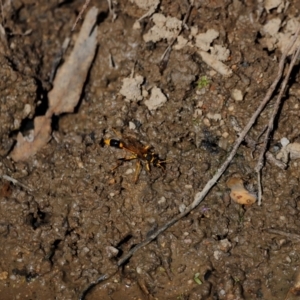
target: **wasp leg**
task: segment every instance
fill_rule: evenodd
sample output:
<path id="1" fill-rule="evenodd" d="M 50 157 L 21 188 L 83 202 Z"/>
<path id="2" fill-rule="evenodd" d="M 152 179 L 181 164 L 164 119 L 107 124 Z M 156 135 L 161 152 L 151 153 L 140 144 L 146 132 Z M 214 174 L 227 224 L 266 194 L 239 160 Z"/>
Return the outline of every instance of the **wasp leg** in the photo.
<path id="1" fill-rule="evenodd" d="M 133 155 L 129 157 L 119 158 L 118 161 L 117 167 L 116 165 L 114 168 L 113 167 L 111 171 L 115 170 L 117 168 L 123 164 L 123 162 L 132 160 L 137 158 L 137 156 L 135 155 Z"/>
<path id="2" fill-rule="evenodd" d="M 136 184 L 138 180 L 141 169 L 141 163 L 138 159 L 136 166 L 135 174 L 134 183 Z"/>
<path id="3" fill-rule="evenodd" d="M 113 171 L 123 164 L 123 161 L 119 160 L 116 166 L 111 169 L 111 171 Z"/>
<path id="4" fill-rule="evenodd" d="M 137 155 L 135 154 L 129 157 L 120 158 L 119 160 L 124 161 L 122 162 L 126 161 L 129 161 L 135 159 L 137 159 Z"/>
<path id="5" fill-rule="evenodd" d="M 166 166 L 165 165 L 166 161 L 161 161 L 156 165 L 163 170 L 165 173 L 166 169 Z"/>
<path id="6" fill-rule="evenodd" d="M 112 128 L 113 131 L 120 139 L 122 136 L 121 132 L 117 131 L 116 129 Z"/>
<path id="7" fill-rule="evenodd" d="M 134 183 L 137 183 L 141 169 L 141 163 L 138 159 L 136 166 L 134 181 Z M 127 158 L 126 157 L 124 158 L 119 159 L 119 160 L 121 163 L 116 167 L 114 169 L 121 165 L 124 161 L 129 161 L 135 159 L 137 159 L 137 155 L 135 155 L 137 154 L 133 155 Z"/>
<path id="8" fill-rule="evenodd" d="M 156 164 L 156 166 L 162 169 L 164 173 L 166 170 L 166 164 L 165 166 L 166 163 L 172 161 L 170 160 L 159 160 Z"/>
<path id="9" fill-rule="evenodd" d="M 151 171 L 150 164 L 147 160 L 146 165 L 146 169 L 149 173 Z"/>

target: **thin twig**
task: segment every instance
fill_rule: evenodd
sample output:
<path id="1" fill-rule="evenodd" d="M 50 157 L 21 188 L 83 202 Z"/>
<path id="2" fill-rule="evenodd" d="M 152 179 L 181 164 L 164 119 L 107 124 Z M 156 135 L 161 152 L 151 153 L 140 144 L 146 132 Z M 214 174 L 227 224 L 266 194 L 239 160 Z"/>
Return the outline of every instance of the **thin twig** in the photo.
<path id="1" fill-rule="evenodd" d="M 264 229 L 266 232 L 279 235 L 285 236 L 293 240 L 295 240 L 300 241 L 300 235 L 296 234 L 290 233 L 284 231 L 268 228 L 270 229 Z"/>
<path id="2" fill-rule="evenodd" d="M 181 33 L 184 27 L 185 27 L 191 12 L 193 5 L 193 1 L 191 1 L 191 4 L 190 4 L 187 12 L 181 25 L 181 27 L 179 31 L 175 37 L 173 39 L 166 49 L 161 57 L 160 61 L 160 65 L 165 65 L 169 58 L 170 53 L 174 44 L 176 41 L 178 37 Z"/>
<path id="3" fill-rule="evenodd" d="M 284 170 L 287 168 L 287 164 L 286 164 L 280 160 L 276 159 L 271 152 L 267 151 L 266 153 L 266 157 L 267 161 L 283 170 Z M 246 144 L 246 146 L 252 149 L 252 153 L 256 150 L 260 150 L 260 147 L 255 140 L 248 136 L 247 137 L 246 135 L 244 140 Z M 234 130 L 239 134 L 242 129 L 234 116 L 231 116 L 230 119 Z M 252 157 L 253 159 L 253 154 Z"/>
<path id="4" fill-rule="evenodd" d="M 111 0 L 107 0 L 109 9 L 109 12 L 112 17 L 112 22 L 114 22 L 117 17 L 117 15 L 114 10 L 112 5 L 112 1 Z"/>
<path id="5" fill-rule="evenodd" d="M 153 2 L 152 0 L 152 6 L 150 6 L 149 10 L 137 20 L 137 22 L 141 22 L 144 19 L 153 15 L 157 9 L 157 8 L 160 3 L 160 1 L 155 1 Z"/>
<path id="6" fill-rule="evenodd" d="M 282 55 L 280 62 L 279 61 L 278 73 L 275 79 L 267 92 L 265 97 L 259 106 L 250 119 L 248 123 L 244 128 L 237 139 L 230 153 L 225 161 L 222 165 L 216 172 L 214 176 L 209 180 L 201 192 L 199 192 L 195 195 L 194 200 L 186 209 L 186 210 L 179 214 L 159 228 L 155 232 L 142 242 L 134 247 L 125 255 L 117 261 L 117 269 L 112 271 L 109 273 L 100 276 L 96 281 L 92 283 L 84 290 L 79 299 L 83 300 L 89 291 L 94 288 L 97 284 L 106 280 L 112 277 L 117 272 L 119 268 L 129 260 L 135 252 L 147 245 L 156 238 L 160 234 L 166 230 L 188 214 L 201 203 L 210 190 L 217 182 L 220 178 L 231 162 L 235 155 L 240 145 L 245 138 L 245 137 L 270 99 L 279 81 L 282 76 L 284 65 L 289 48 L 289 46 Z"/>
<path id="7" fill-rule="evenodd" d="M 262 192 L 261 177 L 261 171 L 264 165 L 264 160 L 267 147 L 269 143 L 269 141 L 270 135 L 273 130 L 274 126 L 274 121 L 279 109 L 282 97 L 286 89 L 287 84 L 290 77 L 291 72 L 298 58 L 300 50 L 300 45 L 297 50 L 294 53 L 289 67 L 286 75 L 283 82 L 282 83 L 281 88 L 276 100 L 271 117 L 270 117 L 262 148 L 257 164 L 255 168 L 258 178 L 258 205 L 261 205 Z M 299 26 L 295 35 L 295 36 L 288 47 L 286 53 L 289 51 L 296 41 L 299 35 L 300 30 L 300 26 Z"/>
<path id="8" fill-rule="evenodd" d="M 268 161 L 273 164 L 280 168 L 280 169 L 285 170 L 287 168 L 287 164 L 275 158 L 271 152 L 267 151 L 266 153 L 266 157 L 267 161 Z"/>
<path id="9" fill-rule="evenodd" d="M 7 175 L 1 175 L 0 177 L 14 184 L 14 185 L 18 185 L 27 190 L 31 191 L 33 190 L 29 187 L 23 184 L 17 180 Z"/>
<path id="10" fill-rule="evenodd" d="M 74 30 L 76 26 L 80 19 L 81 21 L 82 17 L 82 16 L 84 12 L 88 6 L 90 2 L 90 0 L 85 0 L 85 3 L 82 8 L 80 12 L 75 21 L 75 22 L 72 27 L 71 31 L 75 31 Z"/>

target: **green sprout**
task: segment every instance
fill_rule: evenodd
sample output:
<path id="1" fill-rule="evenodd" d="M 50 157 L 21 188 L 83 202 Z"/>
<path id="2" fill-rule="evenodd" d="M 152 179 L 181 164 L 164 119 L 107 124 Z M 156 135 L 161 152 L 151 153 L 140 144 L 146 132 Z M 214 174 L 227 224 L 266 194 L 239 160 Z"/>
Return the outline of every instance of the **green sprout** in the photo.
<path id="1" fill-rule="evenodd" d="M 194 126 L 200 125 L 199 124 L 200 120 L 195 118 L 196 119 L 192 119 L 192 122 Z"/>
<path id="2" fill-rule="evenodd" d="M 164 268 L 160 266 L 158 269 L 159 272 L 166 272 L 165 268 Z"/>
<path id="3" fill-rule="evenodd" d="M 241 212 L 241 214 L 239 214 L 239 219 L 238 221 L 241 225 L 244 221 L 244 216 Z"/>
<path id="4" fill-rule="evenodd" d="M 193 278 L 195 282 L 199 285 L 203 284 L 201 283 L 203 282 L 199 279 L 200 273 L 195 273 L 194 278 Z"/>
<path id="5" fill-rule="evenodd" d="M 201 76 L 198 81 L 197 84 L 197 88 L 200 89 L 205 88 L 210 82 L 208 78 L 206 77 L 208 76 Z"/>

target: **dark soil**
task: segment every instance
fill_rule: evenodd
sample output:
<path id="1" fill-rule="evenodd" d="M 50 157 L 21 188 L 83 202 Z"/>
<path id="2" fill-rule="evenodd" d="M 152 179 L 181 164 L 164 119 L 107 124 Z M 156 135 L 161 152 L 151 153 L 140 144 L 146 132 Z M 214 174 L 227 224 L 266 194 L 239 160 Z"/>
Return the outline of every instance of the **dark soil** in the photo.
<path id="1" fill-rule="evenodd" d="M 3 9 L 1 18 L 7 41 L 0 41 L 0 70 L 0 175 L 8 175 L 30 188 L 30 190 L 0 178 L 0 299 L 78 299 L 85 288 L 102 275 L 114 271 L 119 258 L 190 204 L 225 159 L 237 137 L 231 121 L 233 115 L 242 127 L 247 123 L 276 76 L 281 52 L 277 49 L 269 52 L 259 41 L 261 27 L 271 18 L 278 17 L 283 20 L 300 14 L 298 1 L 291 1 L 286 10 L 265 12 L 260 1 L 196 1 L 186 25 L 198 27 L 200 33 L 213 28 L 221 33 L 215 42 L 230 50 L 230 58 L 224 62 L 234 73 L 227 78 L 214 71 L 203 62 L 194 48 L 173 49 L 163 69 L 158 63 L 169 43 L 165 40 L 155 43 L 145 43 L 142 36 L 154 25 L 149 17 L 141 21 L 141 29 L 133 29 L 134 22 L 146 12 L 130 1 L 113 1 L 113 8 L 117 18 L 113 20 L 106 1 L 91 1 L 88 8 L 94 6 L 99 9 L 98 36 L 99 47 L 87 78 L 80 102 L 74 114 L 67 114 L 53 119 L 53 138 L 42 150 L 25 162 L 14 162 L 9 155 L 19 131 L 25 133 L 32 128 L 34 116 L 45 114 L 47 107 L 47 93 L 52 87 L 53 67 L 65 38 L 70 36 L 72 47 L 81 25 L 81 20 L 72 34 L 71 29 L 85 1 L 36 1 L 28 0 L 2 1 Z M 113 277 L 99 284 L 86 295 L 86 299 L 190 299 L 297 299 L 289 290 L 293 287 L 300 265 L 300 239 L 288 233 L 298 234 L 300 226 L 300 185 L 299 160 L 290 161 L 285 171 L 267 162 L 262 174 L 263 195 L 262 205 L 242 206 L 230 200 L 226 181 L 233 173 L 255 188 L 257 184 L 255 168 L 259 152 L 242 145 L 232 163 L 216 186 L 196 209 L 135 254 Z M 102 138 L 119 138 L 118 133 L 135 137 L 145 145 L 151 145 L 162 160 L 166 160 L 166 171 L 152 165 L 149 173 L 144 164 L 137 183 L 133 182 L 137 160 L 125 162 L 117 168 L 118 159 L 127 156 L 126 151 L 101 145 Z M 299 112 L 299 76 L 295 71 L 280 111 L 269 147 L 270 152 L 278 150 L 278 143 L 283 136 L 294 142 L 299 140 L 300 131 Z M 169 99 L 156 111 L 149 111 L 144 101 L 126 101 L 119 92 L 124 78 L 133 72 L 144 77 L 143 89 L 149 91 L 154 86 L 158 86 Z M 182 20 L 188 10 L 188 1 L 162 0 L 156 11 Z M 258 139 L 271 114 L 272 103 L 266 109 L 249 134 L 254 140 Z M 231 97 L 234 89 L 242 90 L 243 100 L 238 102 Z M 190 32 L 186 27 L 181 35 L 188 39 Z M 201 87 L 199 82 L 205 75 L 208 81 Z M 281 235 L 264 229 L 277 229 Z"/>

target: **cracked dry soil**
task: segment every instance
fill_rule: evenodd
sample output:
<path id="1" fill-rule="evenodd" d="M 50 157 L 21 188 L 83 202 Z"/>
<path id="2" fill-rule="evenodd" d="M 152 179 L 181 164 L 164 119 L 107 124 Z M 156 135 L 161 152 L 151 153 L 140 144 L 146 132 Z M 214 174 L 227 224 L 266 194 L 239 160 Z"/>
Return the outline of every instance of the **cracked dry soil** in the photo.
<path id="1" fill-rule="evenodd" d="M 13 162 L 9 156 L 18 130 L 25 132 L 31 128 L 33 117 L 42 114 L 47 106 L 47 93 L 51 88 L 51 74 L 55 60 L 65 38 L 71 36 L 72 45 L 81 24 L 77 25 L 74 35 L 70 30 L 85 1 L 43 1 L 19 0 L 3 2 L 2 24 L 7 34 L 7 50 L 2 40 L 0 60 L 0 123 L 0 175 L 9 175 L 32 189 L 31 191 L 0 179 L 0 299 L 77 299 L 85 288 L 100 276 L 116 268 L 116 260 L 191 203 L 196 192 L 202 189 L 224 160 L 237 136 L 230 119 L 233 115 L 242 127 L 246 124 L 265 94 L 276 74 L 281 53 L 277 48 L 270 52 L 260 42 L 260 28 L 272 18 L 286 19 L 299 15 L 299 1 L 291 1 L 285 10 L 273 9 L 268 12 L 264 10 L 262 1 L 241 1 L 235 0 L 195 1 L 187 22 L 188 27 L 197 27 L 201 33 L 213 28 L 220 33 L 215 42 L 230 50 L 230 56 L 224 63 L 234 72 L 229 78 L 219 75 L 202 61 L 195 48 L 189 47 L 171 51 L 167 64 L 160 70 L 159 61 L 168 44 L 166 40 L 145 43 L 142 36 L 154 25 L 150 17 L 142 20 L 140 29 L 133 29 L 134 22 L 145 13 L 134 2 L 123 0 L 112 2 L 117 18 L 113 21 L 106 1 L 91 1 L 88 7 L 95 6 L 99 9 L 98 27 L 98 49 L 85 85 L 80 102 L 74 114 L 66 114 L 53 121 L 53 139 L 33 157 L 23 162 Z M 299 160 L 291 161 L 286 171 L 268 163 L 263 170 L 263 201 L 260 207 L 256 203 L 249 207 L 241 206 L 230 200 L 226 180 L 233 174 L 240 174 L 248 184 L 256 185 L 255 165 L 258 153 L 242 145 L 229 168 L 199 207 L 138 252 L 110 279 L 98 285 L 85 298 L 89 300 L 98 299 L 286 299 L 297 299 L 296 295 L 289 293 L 299 272 L 300 256 L 300 242 L 291 235 L 281 235 L 263 230 L 270 228 L 283 232 L 297 234 L 300 226 L 300 205 Z M 124 151 L 99 145 L 102 138 L 117 138 L 114 130 L 133 135 L 144 144 L 150 144 L 160 157 L 167 160 L 166 172 L 152 166 L 150 174 L 143 168 L 137 183 L 133 183 L 135 160 L 127 162 L 112 171 L 118 159 L 124 157 Z M 282 136 L 297 142 L 300 133 L 299 112 L 299 74 L 295 71 L 282 106 L 270 144 L 270 151 L 275 152 Z M 143 88 L 146 93 L 154 86 L 159 87 L 167 97 L 167 101 L 158 109 L 149 112 L 144 100 L 126 102 L 119 92 L 124 78 L 129 77 L 132 71 L 144 77 Z M 188 1 L 161 0 L 157 9 L 160 13 L 182 20 L 188 10 Z M 268 120 L 271 106 L 269 105 L 251 131 L 250 136 L 257 140 Z M 238 101 L 232 97 L 232 90 L 242 91 L 243 99 Z M 188 40 L 191 31 L 185 27 L 181 35 Z"/>

